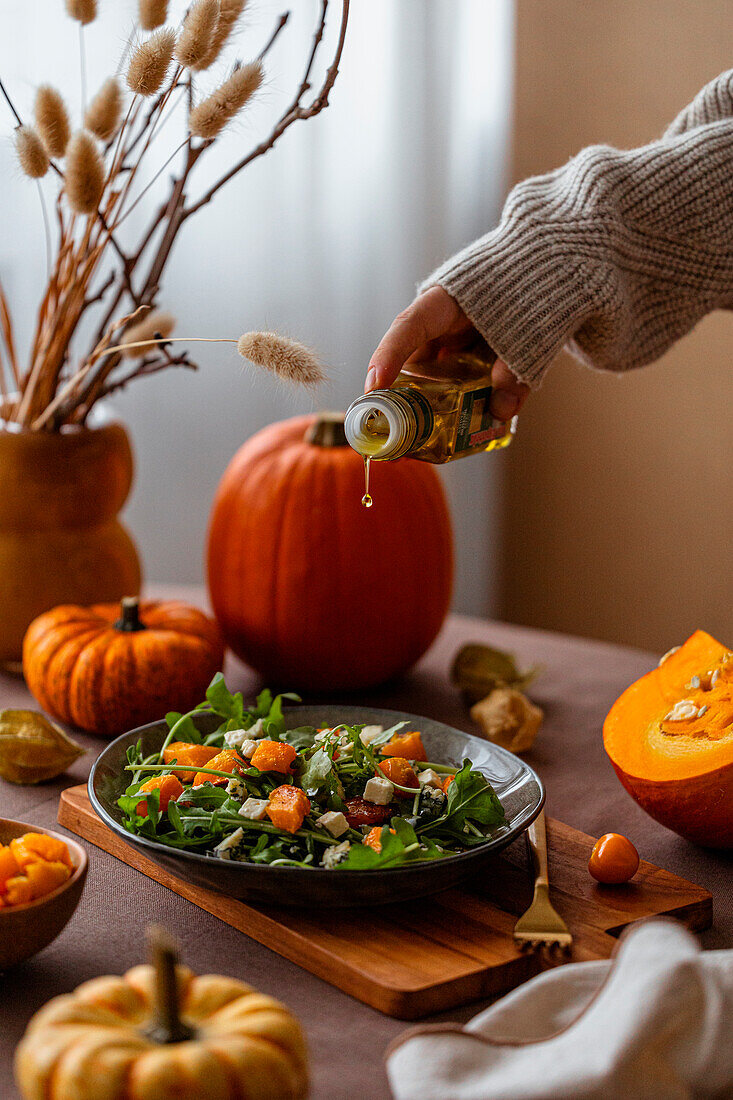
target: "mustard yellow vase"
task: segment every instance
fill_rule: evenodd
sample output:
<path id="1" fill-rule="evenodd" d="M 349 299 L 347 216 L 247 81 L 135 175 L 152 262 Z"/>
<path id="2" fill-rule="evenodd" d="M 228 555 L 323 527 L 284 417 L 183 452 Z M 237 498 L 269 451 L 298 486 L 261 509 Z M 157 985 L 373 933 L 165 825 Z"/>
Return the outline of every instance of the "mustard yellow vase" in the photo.
<path id="1" fill-rule="evenodd" d="M 139 558 L 134 542 L 117 518 L 132 485 L 133 459 L 127 431 L 116 421 L 92 428 L 72 428 L 55 433 L 25 430 L 17 431 L 0 421 L 0 664 L 9 669 L 20 663 L 23 637 L 27 626 L 37 615 L 59 604 L 108 602 L 139 593 L 141 578 Z"/>

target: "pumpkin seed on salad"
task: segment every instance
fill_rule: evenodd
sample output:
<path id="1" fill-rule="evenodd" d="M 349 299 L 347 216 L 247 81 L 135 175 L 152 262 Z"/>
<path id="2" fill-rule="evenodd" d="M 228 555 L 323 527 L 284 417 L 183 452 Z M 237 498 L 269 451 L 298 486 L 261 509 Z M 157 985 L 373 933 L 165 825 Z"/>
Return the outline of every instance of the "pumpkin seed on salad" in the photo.
<path id="1" fill-rule="evenodd" d="M 241 693 L 230 693 L 220 672 L 207 689 L 206 700 L 189 713 L 167 713 L 168 733 L 159 751 L 144 756 L 141 741 L 128 749 L 126 769 L 131 782 L 118 801 L 128 831 L 177 849 L 187 849 L 221 859 L 282 866 L 360 870 L 387 868 L 454 855 L 485 843 L 505 820 L 504 808 L 489 781 L 466 759 L 460 767 L 428 760 L 420 732 L 410 730 L 405 720 L 387 729 L 372 725 L 302 726 L 289 730 L 282 706 L 288 701 L 299 702 L 297 695 L 261 692 L 253 706 L 246 707 Z M 202 735 L 193 719 L 205 713 L 221 719 L 214 732 Z"/>

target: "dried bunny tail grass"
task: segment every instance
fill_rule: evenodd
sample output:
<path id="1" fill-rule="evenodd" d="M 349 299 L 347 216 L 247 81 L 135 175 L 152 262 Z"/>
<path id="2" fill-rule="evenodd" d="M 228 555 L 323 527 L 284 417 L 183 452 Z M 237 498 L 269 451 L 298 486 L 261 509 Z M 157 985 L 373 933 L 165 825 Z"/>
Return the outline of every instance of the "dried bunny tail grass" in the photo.
<path id="1" fill-rule="evenodd" d="M 189 117 L 189 127 L 192 134 L 206 140 L 214 139 L 228 122 L 232 120 L 251 98 L 261 85 L 263 78 L 263 64 L 258 60 L 236 69 L 228 79 L 217 89 L 192 110 Z"/>
<path id="2" fill-rule="evenodd" d="M 175 31 L 166 28 L 157 31 L 138 46 L 132 56 L 127 73 L 127 84 L 132 92 L 145 96 L 154 95 L 160 88 L 166 76 L 172 58 L 176 40 Z"/>
<path id="3" fill-rule="evenodd" d="M 216 61 L 234 31 L 241 16 L 249 0 L 220 0 L 219 19 L 213 35 L 210 48 L 200 67 L 205 70 Z"/>
<path id="4" fill-rule="evenodd" d="M 89 24 L 95 20 L 97 13 L 97 5 L 96 0 L 66 0 L 66 8 L 69 16 L 83 25 Z"/>
<path id="5" fill-rule="evenodd" d="M 176 320 L 170 313 L 159 310 L 153 310 L 140 321 L 126 330 L 124 334 L 124 341 L 129 344 L 138 343 L 150 339 L 169 336 L 175 327 Z M 121 353 L 128 358 L 138 358 L 143 356 L 155 345 L 151 343 L 147 347 L 129 348 Z"/>
<path id="6" fill-rule="evenodd" d="M 70 125 L 67 110 L 62 96 L 57 90 L 48 85 L 42 85 L 37 90 L 34 108 L 34 114 L 37 130 L 49 156 L 63 158 L 70 138 Z"/>
<path id="7" fill-rule="evenodd" d="M 161 26 L 166 22 L 167 14 L 168 0 L 140 0 L 138 5 L 140 24 L 143 29 L 147 31 L 153 30 Z"/>
<path id="8" fill-rule="evenodd" d="M 204 61 L 210 53 L 213 39 L 219 20 L 220 4 L 219 0 L 195 0 L 185 18 L 175 49 L 175 57 L 182 66 L 196 71 L 202 69 Z"/>
<path id="9" fill-rule="evenodd" d="M 123 93 L 117 78 L 111 77 L 106 80 L 91 101 L 84 116 L 85 127 L 102 141 L 107 141 L 116 133 L 121 119 L 123 104 Z"/>
<path id="10" fill-rule="evenodd" d="M 283 380 L 308 387 L 315 387 L 322 383 L 326 376 L 318 359 L 312 350 L 289 338 L 270 332 L 250 332 L 241 336 L 237 343 L 237 350 L 242 357 L 259 366 L 270 371 Z"/>
<path id="11" fill-rule="evenodd" d="M 66 158 L 65 189 L 70 206 L 77 214 L 93 214 L 98 210 L 104 189 L 105 177 L 104 161 L 95 139 L 85 131 L 80 131 L 72 137 L 67 150 Z"/>
<path id="12" fill-rule="evenodd" d="M 45 175 L 49 167 L 49 158 L 45 148 L 38 134 L 31 126 L 19 126 L 15 132 L 15 143 L 18 159 L 23 171 L 28 177 L 37 179 Z"/>

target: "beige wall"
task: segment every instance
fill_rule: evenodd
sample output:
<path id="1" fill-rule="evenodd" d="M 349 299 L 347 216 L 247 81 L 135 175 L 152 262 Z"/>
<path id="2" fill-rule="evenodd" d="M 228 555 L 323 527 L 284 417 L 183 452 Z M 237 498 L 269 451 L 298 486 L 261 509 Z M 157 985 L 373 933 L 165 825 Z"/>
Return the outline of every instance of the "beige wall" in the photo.
<path id="1" fill-rule="evenodd" d="M 619 377 L 585 370 L 564 354 L 552 368 L 541 391 L 532 396 L 520 421 L 520 435 L 506 457 L 507 488 L 503 521 L 502 615 L 514 621 L 663 650 L 702 626 L 733 646 L 733 313 L 718 313 L 706 319 L 656 365 Z M 627 148 L 653 139 L 706 81 L 733 65 L 733 3 L 729 0 L 517 0 L 517 40 L 514 175 L 517 179 L 558 166 L 586 144 L 604 142 Z"/>

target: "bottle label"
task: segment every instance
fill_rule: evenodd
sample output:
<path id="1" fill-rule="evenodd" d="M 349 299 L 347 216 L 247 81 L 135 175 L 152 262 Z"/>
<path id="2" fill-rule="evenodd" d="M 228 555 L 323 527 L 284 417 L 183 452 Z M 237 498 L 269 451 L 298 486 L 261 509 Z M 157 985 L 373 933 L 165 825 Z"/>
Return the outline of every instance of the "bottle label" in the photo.
<path id="1" fill-rule="evenodd" d="M 459 416 L 455 450 L 456 454 L 480 446 L 485 446 L 493 440 L 500 438 L 507 432 L 507 425 L 494 419 L 490 411 L 491 386 L 465 393 L 463 397 Z"/>

